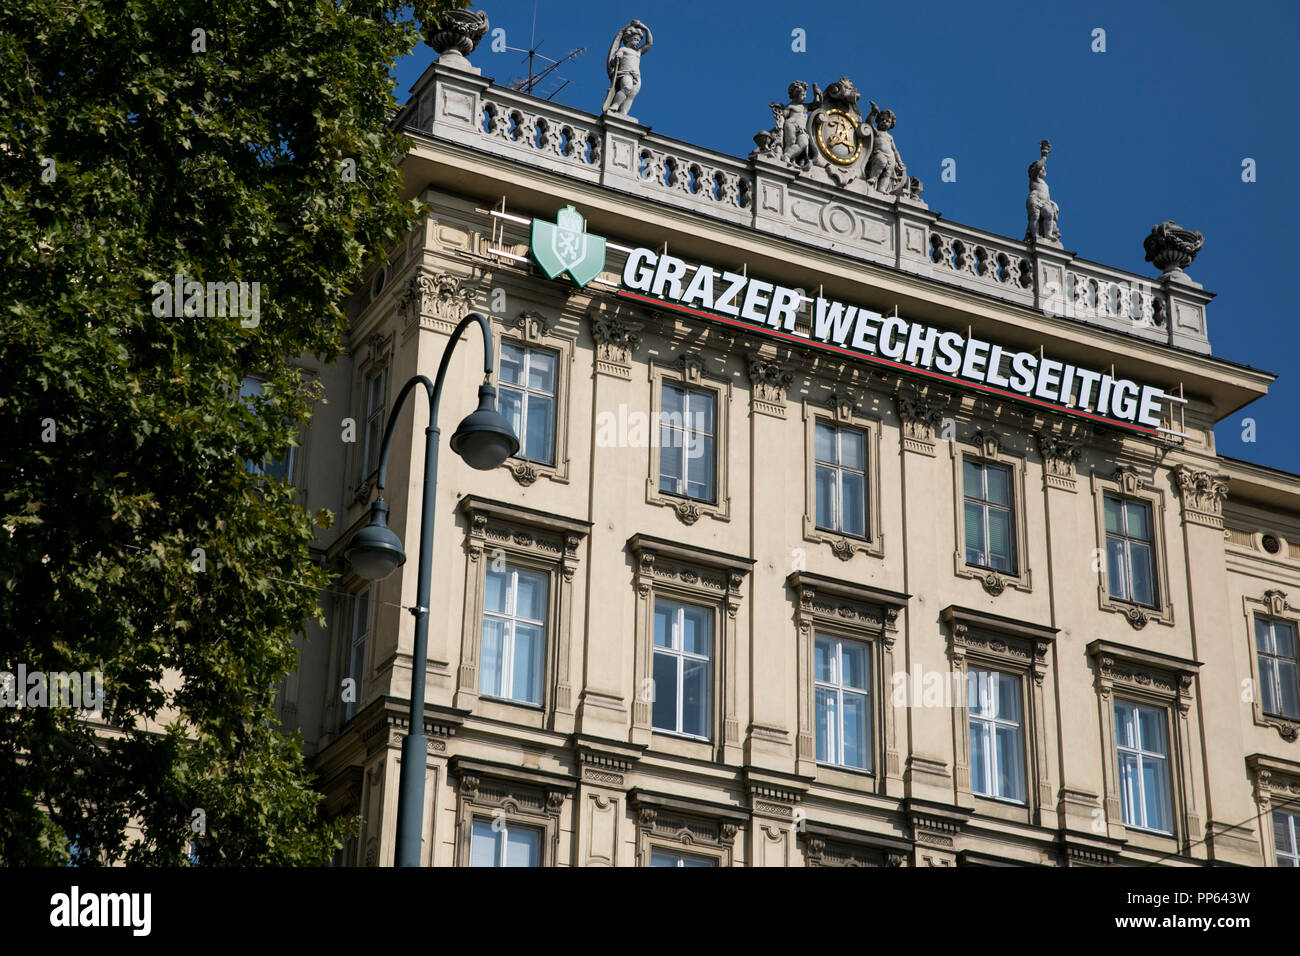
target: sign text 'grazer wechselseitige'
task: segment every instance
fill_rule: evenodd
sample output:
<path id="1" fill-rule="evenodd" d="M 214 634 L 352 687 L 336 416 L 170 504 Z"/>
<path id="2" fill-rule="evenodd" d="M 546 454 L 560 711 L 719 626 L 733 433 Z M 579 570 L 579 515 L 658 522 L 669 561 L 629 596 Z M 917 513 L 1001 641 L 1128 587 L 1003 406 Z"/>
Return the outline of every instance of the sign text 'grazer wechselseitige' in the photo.
<path id="1" fill-rule="evenodd" d="M 803 295 L 797 290 L 733 272 L 716 270 L 642 247 L 630 251 L 622 276 L 623 295 L 643 302 L 666 305 L 733 325 L 757 325 L 772 334 L 940 378 L 950 378 L 1006 397 L 1054 407 L 1072 413 L 1152 432 L 1160 426 L 1160 404 L 1165 395 L 1162 389 L 1025 351 L 1016 351 L 970 336 L 819 296 L 813 300 L 812 328 L 806 333 L 795 326 Z"/>

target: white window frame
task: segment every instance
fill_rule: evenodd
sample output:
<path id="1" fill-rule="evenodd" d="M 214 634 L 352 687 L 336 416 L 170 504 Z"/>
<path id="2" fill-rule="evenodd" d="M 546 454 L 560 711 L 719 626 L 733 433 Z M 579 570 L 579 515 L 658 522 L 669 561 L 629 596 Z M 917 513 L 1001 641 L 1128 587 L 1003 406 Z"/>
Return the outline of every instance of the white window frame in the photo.
<path id="1" fill-rule="evenodd" d="M 506 854 L 510 824 L 504 821 L 498 829 L 493 818 L 473 817 L 471 825 L 469 861 L 473 861 L 473 847 L 475 832 L 480 825 L 486 825 L 493 834 L 495 860 L 493 868 L 503 868 L 507 867 Z M 537 854 L 533 867 L 538 868 L 542 866 L 547 836 L 545 827 L 520 824 L 515 829 L 534 831 L 538 835 Z"/>
<path id="2" fill-rule="evenodd" d="M 1275 866 L 1281 867 L 1283 858 L 1289 862 L 1289 867 L 1300 867 L 1300 810 L 1273 809 L 1271 813 L 1271 821 L 1273 830 Z M 1287 835 L 1289 839 L 1289 852 L 1285 852 L 1277 846 L 1277 830 L 1279 822 L 1280 816 L 1287 826 Z"/>
<path id="3" fill-rule="evenodd" d="M 1016 501 L 1016 472 L 1011 466 L 996 462 L 986 461 L 973 456 L 965 456 L 962 463 L 962 510 L 961 519 L 964 528 L 966 506 L 971 503 L 981 510 L 984 563 L 972 562 L 969 557 L 970 543 L 963 540 L 964 559 L 968 566 L 993 571 L 1012 577 L 1017 577 L 1019 564 Z M 991 551 L 989 547 L 989 513 L 992 508 L 1008 514 L 1009 568 L 997 568 L 991 562 Z M 990 469 L 998 469 L 1006 474 L 1009 503 L 1004 506 L 990 501 L 987 496 L 987 474 Z M 973 498 L 965 484 L 965 469 L 968 464 L 978 469 L 980 476 L 980 498 Z"/>
<path id="4" fill-rule="evenodd" d="M 1293 647 L 1297 647 L 1297 657 L 1286 657 L 1272 651 L 1267 652 L 1259 649 L 1256 634 L 1252 633 L 1259 679 L 1260 697 L 1260 708 L 1264 715 L 1291 721 L 1300 721 L 1300 710 L 1289 714 L 1279 711 L 1271 711 L 1265 708 L 1263 691 L 1265 686 L 1263 660 L 1268 658 L 1274 661 L 1284 661 L 1296 664 L 1297 680 L 1300 684 L 1300 631 L 1292 621 L 1259 613 L 1253 616 L 1253 632 L 1262 623 L 1267 625 L 1273 649 L 1277 647 L 1275 632 L 1279 626 L 1290 630 Z M 1275 663 L 1272 670 L 1273 675 L 1272 686 L 1275 701 L 1281 706 L 1282 696 L 1282 681 L 1279 670 Z M 1296 696 L 1300 700 L 1300 687 L 1296 687 Z"/>
<path id="5" fill-rule="evenodd" d="M 873 701 L 871 692 L 874 664 L 872 643 L 865 641 L 857 641 L 824 631 L 816 631 L 814 637 L 814 660 L 818 643 L 831 642 L 834 648 L 833 681 L 828 682 L 817 679 L 814 667 L 813 684 L 814 728 L 820 726 L 820 716 L 817 712 L 818 690 L 829 690 L 835 693 L 836 725 L 833 737 L 830 741 L 828 759 L 816 761 L 820 765 L 867 774 L 874 773 L 874 746 L 875 724 L 872 713 Z M 866 767 L 859 767 L 845 763 L 843 759 L 844 745 L 844 695 L 846 691 L 865 700 L 864 712 L 866 716 L 865 741 Z M 862 688 L 843 684 L 843 650 L 845 644 L 852 644 L 861 648 L 866 667 L 866 683 Z"/>
<path id="6" fill-rule="evenodd" d="M 673 866 L 679 868 L 685 868 L 687 859 L 700 862 L 704 867 L 718 867 L 718 861 L 714 857 L 688 853 L 656 847 L 651 847 L 651 867 L 655 866 L 654 860 L 656 856 L 674 858 Z"/>
<path id="7" fill-rule="evenodd" d="M 1174 738 L 1169 725 L 1167 708 L 1140 703 L 1120 697 L 1115 700 L 1113 708 L 1117 782 L 1121 804 L 1121 819 L 1126 828 L 1173 837 L 1176 831 L 1174 818 L 1176 811 L 1173 789 L 1173 774 L 1170 750 Z M 1142 745 L 1146 742 L 1139 739 L 1136 747 L 1130 747 L 1120 742 L 1118 731 L 1118 710 L 1122 707 L 1130 709 L 1135 727 L 1140 735 L 1141 730 L 1140 711 L 1147 710 L 1158 714 L 1164 731 L 1165 753 L 1146 750 Z M 1145 763 L 1159 761 L 1167 804 L 1167 811 L 1170 817 L 1165 828 L 1149 825 L 1145 790 L 1142 784 Z M 1118 759 L 1123 753 L 1136 756 L 1136 791 L 1140 806 L 1135 807 L 1129 797 L 1132 782 L 1126 779 L 1123 761 Z"/>
<path id="8" fill-rule="evenodd" d="M 480 674 L 480 697 L 541 708 L 544 702 L 546 661 L 549 649 L 548 623 L 552 584 L 551 575 L 543 571 L 507 562 L 504 570 L 509 576 L 507 583 L 506 608 L 504 612 L 490 611 L 483 606 L 483 626 L 480 630 L 480 660 L 484 659 L 481 651 L 484 630 L 489 620 L 502 621 L 506 626 L 502 641 L 500 673 L 497 680 L 498 693 L 488 693 L 482 689 L 482 681 L 488 677 L 485 665 Z M 538 700 L 529 700 L 512 697 L 513 684 L 515 628 L 519 622 L 539 627 L 541 631 L 541 647 L 536 657 L 538 670 L 530 684 Z M 541 579 L 546 585 L 545 603 L 547 618 L 537 620 L 519 617 L 517 605 L 519 575 L 521 571 Z M 495 573 L 489 568 L 485 573 L 489 575 Z"/>
<path id="9" fill-rule="evenodd" d="M 1024 675 L 982 666 L 971 666 L 967 668 L 966 680 L 968 731 L 978 724 L 986 738 L 984 774 L 990 785 L 990 792 L 979 791 L 975 786 L 972 772 L 971 792 L 983 798 L 997 800 L 1019 806 L 1026 806 L 1029 787 L 1027 778 L 1028 770 L 1026 755 L 1026 708 Z M 992 694 L 994 678 L 1004 676 L 1014 678 L 1018 688 L 1020 721 L 1016 721 L 975 712 L 979 697 L 970 700 L 969 689 L 971 675 L 976 675 L 976 684 L 987 683 Z M 1020 790 L 1020 797 L 997 793 L 1000 776 L 997 771 L 997 747 L 999 738 L 995 730 L 1000 727 L 1011 727 L 1015 729 L 1015 740 L 1019 755 L 1020 776 L 1018 782 Z"/>
<path id="10" fill-rule="evenodd" d="M 501 356 L 507 348 L 515 349 L 523 353 L 524 385 L 504 382 L 498 372 L 498 388 L 500 392 L 511 391 L 521 395 L 520 427 L 517 434 L 520 444 L 519 452 L 513 457 L 519 460 L 554 467 L 557 457 L 559 422 L 559 402 L 560 372 L 563 355 L 556 349 L 503 339 L 501 343 Z M 549 458 L 531 458 L 524 454 L 526 446 L 529 400 L 533 395 L 549 399 L 551 404 L 551 422 Z M 553 391 L 549 393 L 530 385 L 530 359 L 534 353 L 548 355 L 555 361 L 552 376 Z"/>
<path id="11" fill-rule="evenodd" d="M 346 648 L 346 676 L 355 682 L 354 692 L 355 700 L 344 703 L 344 724 L 353 718 L 364 700 L 364 689 L 374 611 L 373 606 L 374 588 L 368 584 L 351 594 L 348 612 L 349 626 Z M 364 595 L 365 612 L 361 610 Z"/>
<path id="12" fill-rule="evenodd" d="M 361 452 L 361 472 L 359 480 L 364 482 L 377 471 L 381 452 L 387 408 L 389 387 L 388 372 L 388 364 L 386 363 L 370 370 L 363 376 L 363 438 Z M 380 396 L 377 404 L 372 405 L 372 398 L 376 395 Z M 379 380 L 379 388 L 372 390 L 371 384 Z M 372 424 L 376 425 L 376 429 L 372 432 Z"/>
<path id="13" fill-rule="evenodd" d="M 661 655 L 675 657 L 676 699 L 675 729 L 663 728 L 653 724 L 653 708 L 650 716 L 654 733 L 664 733 L 695 740 L 712 741 L 714 728 L 714 683 L 716 676 L 715 654 L 717 646 L 715 611 L 711 607 L 663 596 L 656 596 L 652 610 L 652 619 L 656 617 L 660 603 L 674 607 L 670 629 L 671 646 L 666 648 L 654 643 L 653 627 L 650 635 L 652 647 L 651 675 L 653 680 L 654 659 Z M 706 663 L 707 667 L 705 685 L 708 695 L 704 709 L 708 725 L 703 735 L 684 732 L 684 674 L 686 660 Z M 685 651 L 683 645 L 685 611 L 688 606 L 703 611 L 710 627 L 709 642 L 710 652 L 707 656 Z"/>
<path id="14" fill-rule="evenodd" d="M 1108 563 L 1106 571 L 1108 593 L 1111 600 L 1154 610 L 1160 609 L 1161 592 L 1157 563 L 1155 514 L 1150 502 L 1105 491 L 1102 502 L 1103 526 L 1105 541 L 1102 559 L 1109 560 L 1109 541 L 1113 538 L 1123 543 L 1124 574 L 1122 583 L 1124 595 L 1115 594 L 1112 588 L 1115 582 L 1111 580 Z M 1131 545 L 1135 542 L 1146 546 L 1148 554 L 1147 565 L 1151 591 L 1151 602 L 1142 602 L 1133 597 L 1133 555 Z M 1129 534 L 1127 523 L 1128 507 L 1131 503 L 1145 508 L 1150 538 L 1143 539 Z M 1107 500 L 1119 502 L 1123 528 L 1119 534 L 1105 528 L 1105 511 Z"/>
<path id="15" fill-rule="evenodd" d="M 659 458 L 659 493 L 713 505 L 718 502 L 718 393 L 712 389 L 696 387 L 677 382 L 661 381 L 659 403 L 660 415 L 654 424 L 656 441 L 662 447 L 680 447 L 682 451 L 681 461 L 683 474 L 679 477 L 664 474 L 664 458 L 661 450 Z M 713 453 L 708 463 L 709 475 L 712 494 L 708 497 L 691 494 L 688 489 L 690 468 L 687 452 L 700 437 L 712 439 Z M 665 393 L 669 388 L 682 394 L 682 421 L 680 426 L 669 422 L 663 410 Z M 692 398 L 708 401 L 712 407 L 713 430 L 708 432 L 696 426 L 696 416 L 692 409 Z M 664 479 L 676 480 L 676 489 L 663 488 Z M 665 428 L 673 436 L 672 441 L 666 444 L 661 438 Z"/>
<path id="16" fill-rule="evenodd" d="M 869 483 L 871 450 L 870 446 L 871 436 L 865 429 L 821 419 L 814 422 L 814 453 L 813 457 L 814 489 L 813 516 L 817 530 L 870 542 L 872 525 L 876 517 L 870 510 L 871 497 Z M 843 477 L 845 473 L 861 476 L 862 482 L 862 494 L 861 507 L 863 518 L 863 528 L 861 532 L 850 532 L 843 528 L 843 506 L 844 498 Z M 816 516 L 818 512 L 816 473 L 819 468 L 828 468 L 834 475 L 834 491 L 830 502 L 831 522 L 829 526 L 816 524 Z M 842 464 L 842 435 L 846 432 L 853 432 L 861 439 L 863 451 L 863 468 L 859 470 Z M 816 457 L 816 431 L 819 427 L 828 429 L 833 433 L 835 462 L 826 462 Z"/>

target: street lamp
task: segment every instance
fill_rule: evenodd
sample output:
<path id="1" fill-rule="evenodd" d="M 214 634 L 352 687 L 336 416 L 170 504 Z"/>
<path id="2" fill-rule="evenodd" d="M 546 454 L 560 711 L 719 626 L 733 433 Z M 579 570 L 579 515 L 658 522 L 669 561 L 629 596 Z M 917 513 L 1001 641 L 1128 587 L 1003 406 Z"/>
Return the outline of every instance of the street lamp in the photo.
<path id="1" fill-rule="evenodd" d="M 496 408 L 496 390 L 489 383 L 494 368 L 492 337 L 487 317 L 472 311 L 457 325 L 442 356 L 435 381 L 431 384 L 425 375 L 415 375 L 403 386 L 389 415 L 382 440 L 377 479 L 378 496 L 372 504 L 369 522 L 352 536 L 344 555 L 359 576 L 370 581 L 382 580 L 406 562 L 406 556 L 399 538 L 387 525 L 388 505 L 383 499 L 388 457 L 397 414 L 411 389 L 418 383 L 425 388 L 429 402 L 429 423 L 425 430 L 426 444 L 416 606 L 410 610 L 416 618 L 408 731 L 403 739 L 397 823 L 396 866 L 418 866 L 421 852 L 427 745 L 423 730 L 430 582 L 439 441 L 438 413 L 443 383 L 450 358 L 464 330 L 474 321 L 480 325 L 484 342 L 484 382 L 479 388 L 479 407 L 460 423 L 449 444 L 475 470 L 492 470 L 518 451 L 519 441 L 509 424 Z"/>

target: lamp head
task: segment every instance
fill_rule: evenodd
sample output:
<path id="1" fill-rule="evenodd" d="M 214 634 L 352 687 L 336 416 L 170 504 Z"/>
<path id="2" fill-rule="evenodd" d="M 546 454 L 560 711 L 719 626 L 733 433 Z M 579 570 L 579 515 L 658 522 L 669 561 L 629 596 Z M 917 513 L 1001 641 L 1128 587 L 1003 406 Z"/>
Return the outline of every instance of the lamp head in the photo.
<path id="1" fill-rule="evenodd" d="M 509 423 L 497 410 L 496 391 L 491 385 L 484 383 L 479 387 L 479 407 L 462 421 L 450 440 L 450 447 L 473 468 L 487 471 L 495 468 L 519 450 L 519 442 Z"/>
<path id="2" fill-rule="evenodd" d="M 400 540 L 387 524 L 388 504 L 382 499 L 377 499 L 372 505 L 369 523 L 361 528 L 354 534 L 345 551 L 345 557 L 360 577 L 370 581 L 377 581 L 387 577 L 405 562 L 406 557 Z"/>

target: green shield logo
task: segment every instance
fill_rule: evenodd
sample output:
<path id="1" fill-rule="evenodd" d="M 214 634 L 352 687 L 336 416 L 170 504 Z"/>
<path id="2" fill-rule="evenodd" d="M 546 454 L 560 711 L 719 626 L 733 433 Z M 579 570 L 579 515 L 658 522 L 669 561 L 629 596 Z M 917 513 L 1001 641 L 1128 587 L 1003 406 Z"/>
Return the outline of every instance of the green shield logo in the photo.
<path id="1" fill-rule="evenodd" d="M 604 238 L 585 233 L 585 220 L 571 204 L 559 211 L 555 224 L 534 218 L 531 229 L 530 250 L 535 261 L 548 277 L 553 279 L 567 271 L 578 287 L 584 286 L 599 274 L 605 265 L 606 243 Z"/>

